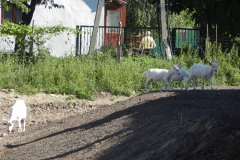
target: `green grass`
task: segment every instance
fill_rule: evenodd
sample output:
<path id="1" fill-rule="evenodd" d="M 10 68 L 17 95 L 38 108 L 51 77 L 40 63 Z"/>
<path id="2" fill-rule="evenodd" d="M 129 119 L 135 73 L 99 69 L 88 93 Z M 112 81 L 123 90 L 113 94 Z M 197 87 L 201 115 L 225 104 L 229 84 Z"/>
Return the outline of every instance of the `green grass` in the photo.
<path id="1" fill-rule="evenodd" d="M 35 94 L 39 92 L 50 93 L 55 93 L 73 95 L 77 98 L 84 99 L 90 99 L 93 94 L 103 91 L 109 92 L 115 95 L 122 95 L 129 96 L 134 93 L 143 93 L 144 89 L 145 77 L 141 76 L 143 72 L 151 68 L 163 68 L 170 69 L 174 64 L 181 63 L 183 67 L 189 69 L 193 63 L 201 63 L 218 60 L 219 64 L 218 71 L 214 76 L 214 85 L 236 86 L 240 85 L 240 59 L 238 55 L 238 48 L 234 46 L 231 51 L 227 53 L 220 50 L 216 51 L 209 49 L 212 52 L 207 52 L 204 59 L 199 58 L 197 51 L 188 50 L 187 53 L 182 52 L 179 56 L 174 56 L 171 62 L 161 58 L 139 57 L 121 57 L 121 63 L 117 63 L 115 58 L 107 52 L 106 53 L 96 52 L 92 55 L 84 56 L 59 58 L 48 56 L 37 56 L 30 60 L 24 57 L 5 55 L 0 55 L 0 88 L 9 89 L 14 89 L 18 92 L 26 95 Z M 162 82 L 155 82 L 151 84 L 152 90 L 158 90 Z M 198 86 L 201 85 L 201 81 L 198 81 Z M 208 79 L 205 83 L 209 84 Z M 177 83 L 176 87 L 179 87 Z"/>

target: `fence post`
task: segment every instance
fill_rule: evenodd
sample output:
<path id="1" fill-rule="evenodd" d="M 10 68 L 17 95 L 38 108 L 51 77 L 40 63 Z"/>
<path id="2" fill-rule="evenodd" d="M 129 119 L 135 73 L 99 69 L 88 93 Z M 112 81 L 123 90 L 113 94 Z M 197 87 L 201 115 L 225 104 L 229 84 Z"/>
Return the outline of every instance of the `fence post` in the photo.
<path id="1" fill-rule="evenodd" d="M 176 55 L 176 37 L 177 39 L 176 32 L 176 28 L 172 28 L 172 33 L 171 31 L 172 35 L 171 33 L 172 48 L 173 54 Z"/>
<path id="2" fill-rule="evenodd" d="M 128 28 L 126 25 L 123 29 L 123 56 L 126 56 L 127 54 L 127 45 L 128 41 L 127 36 Z"/>
<path id="3" fill-rule="evenodd" d="M 121 43 L 121 35 L 122 31 L 121 33 L 122 28 L 122 24 L 123 23 L 119 22 L 119 27 L 120 25 L 118 38 L 117 51 L 117 62 L 120 63 L 121 52 L 122 48 Z"/>
<path id="4" fill-rule="evenodd" d="M 33 54 L 33 41 L 34 27 L 34 21 L 33 19 L 32 26 L 32 35 L 30 37 L 30 42 L 29 51 L 29 55 L 32 56 Z"/>
<path id="5" fill-rule="evenodd" d="M 75 56 L 78 56 L 79 48 L 79 33 L 77 33 L 76 38 L 76 51 Z M 79 30 L 79 25 L 77 25 L 76 28 L 76 30 Z"/>

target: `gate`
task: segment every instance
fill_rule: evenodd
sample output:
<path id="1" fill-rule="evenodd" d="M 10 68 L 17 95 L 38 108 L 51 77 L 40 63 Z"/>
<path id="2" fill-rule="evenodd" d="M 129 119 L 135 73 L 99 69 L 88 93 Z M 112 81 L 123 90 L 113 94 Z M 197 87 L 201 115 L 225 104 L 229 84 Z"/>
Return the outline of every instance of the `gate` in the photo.
<path id="1" fill-rule="evenodd" d="M 171 37 L 172 47 L 173 53 L 174 55 L 178 55 L 182 47 L 188 47 L 194 50 L 198 48 L 200 48 L 200 54 L 204 54 L 202 53 L 205 49 L 205 39 L 201 38 L 200 34 L 200 30 L 199 29 L 189 28 L 172 28 Z"/>

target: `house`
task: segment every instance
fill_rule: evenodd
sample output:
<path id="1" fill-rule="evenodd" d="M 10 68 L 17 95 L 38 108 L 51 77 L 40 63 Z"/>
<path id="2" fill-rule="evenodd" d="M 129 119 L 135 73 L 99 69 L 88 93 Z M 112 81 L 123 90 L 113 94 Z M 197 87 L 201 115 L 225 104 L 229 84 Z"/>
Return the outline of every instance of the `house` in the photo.
<path id="1" fill-rule="evenodd" d="M 33 16 L 32 21 L 34 20 L 34 26 L 55 26 L 61 23 L 62 25 L 67 27 L 76 28 L 76 25 L 90 25 L 90 26 L 94 25 L 94 21 L 98 2 L 98 0 L 73 0 L 69 1 L 63 0 L 58 0 L 57 3 L 64 5 L 64 9 L 53 8 L 51 9 L 42 5 L 37 6 Z M 66 34 L 62 34 L 52 38 L 44 45 L 51 49 L 51 55 L 59 57 L 69 55 L 75 48 L 76 43 L 76 39 L 75 35 L 70 35 L 69 38 Z M 1 19 L 0 24 L 1 25 L 4 19 L 8 19 L 15 23 L 19 23 L 21 20 L 21 11 L 14 7 L 9 11 L 4 11 L 2 8 L 0 14 Z M 12 36 L 7 37 L 0 37 L 0 51 L 7 52 L 14 52 L 14 44 L 10 42 L 16 39 Z M 103 5 L 101 18 L 100 25 L 104 25 L 104 7 Z"/>
<path id="2" fill-rule="evenodd" d="M 93 26 L 95 18 L 97 8 L 98 0 L 73 0 L 69 1 L 63 0 L 58 0 L 57 3 L 63 5 L 64 5 L 64 9 L 60 8 L 60 9 L 48 6 L 42 5 L 37 6 L 34 13 L 31 24 L 33 24 L 34 20 L 34 26 L 55 26 L 61 24 L 67 27 L 76 28 L 77 25 L 82 26 L 82 25 L 87 26 Z M 48 40 L 44 45 L 45 47 L 50 48 L 51 55 L 58 57 L 67 56 L 70 54 L 75 54 L 76 44 L 76 35 L 68 35 L 63 33 L 59 35 Z M 99 26 L 103 26 L 105 25 L 112 26 L 116 25 L 116 21 L 112 21 L 112 19 L 116 19 L 115 15 L 119 16 L 119 14 L 127 14 L 124 12 L 120 11 L 118 7 L 103 5 L 101 15 Z M 22 17 L 21 15 L 21 11 L 14 6 L 11 11 L 5 11 L 1 8 L 0 17 L 1 17 L 0 26 L 4 19 L 8 19 L 15 23 L 19 23 Z M 0 36 L 0 52 L 14 52 L 14 48 L 15 40 L 14 36 Z M 90 38 L 88 38 L 88 42 L 87 40 L 81 42 L 87 47 L 89 47 L 89 42 Z M 103 42 L 98 42 L 98 47 L 97 45 L 95 49 L 100 48 Z M 126 3 L 122 0 L 114 0 L 118 3 Z M 101 37 L 107 36 L 107 37 L 111 36 L 103 32 L 98 34 L 105 34 Z M 82 54 L 88 54 L 88 48 L 85 52 L 81 51 Z M 106 4 L 111 3 L 111 0 L 105 0 Z M 91 34 L 87 35 L 91 37 Z M 126 8 L 123 9 L 126 11 Z"/>

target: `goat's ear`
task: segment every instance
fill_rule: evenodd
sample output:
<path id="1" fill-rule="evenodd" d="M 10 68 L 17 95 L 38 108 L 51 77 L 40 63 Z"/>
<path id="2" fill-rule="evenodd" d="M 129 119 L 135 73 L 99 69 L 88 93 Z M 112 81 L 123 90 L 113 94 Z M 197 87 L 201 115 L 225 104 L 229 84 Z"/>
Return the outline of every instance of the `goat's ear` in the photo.
<path id="1" fill-rule="evenodd" d="M 179 68 L 182 68 L 182 64 L 180 62 L 178 65 Z"/>
<path id="2" fill-rule="evenodd" d="M 174 69 L 178 69 L 178 66 L 176 65 L 173 66 Z"/>

